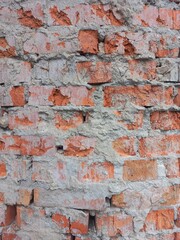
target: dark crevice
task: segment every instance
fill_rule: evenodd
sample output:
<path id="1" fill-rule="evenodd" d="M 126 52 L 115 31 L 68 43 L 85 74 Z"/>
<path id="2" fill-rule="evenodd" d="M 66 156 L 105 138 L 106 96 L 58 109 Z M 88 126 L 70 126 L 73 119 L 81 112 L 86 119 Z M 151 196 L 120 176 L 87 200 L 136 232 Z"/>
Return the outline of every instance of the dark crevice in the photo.
<path id="1" fill-rule="evenodd" d="M 75 240 L 75 236 L 71 235 L 71 240 Z"/>
<path id="2" fill-rule="evenodd" d="M 147 109 L 154 107 L 152 106 L 142 106 Z"/>
<path id="3" fill-rule="evenodd" d="M 63 145 L 60 145 L 56 146 L 57 151 L 63 151 L 64 150 Z"/>
<path id="4" fill-rule="evenodd" d="M 85 113 L 83 113 L 83 122 L 86 122 L 87 118 L 87 114 Z"/>
<path id="5" fill-rule="evenodd" d="M 111 207 L 112 199 L 112 198 L 106 197 L 105 199 L 106 203 L 108 203 Z"/>
<path id="6" fill-rule="evenodd" d="M 33 204 L 34 202 L 34 188 L 32 191 L 31 201 L 30 199 L 30 204 Z"/>
<path id="7" fill-rule="evenodd" d="M 173 83 L 178 84 L 180 82 L 176 81 L 165 81 L 165 83 Z"/>
<path id="8" fill-rule="evenodd" d="M 89 215 L 89 223 L 88 228 L 89 230 L 96 231 L 96 215 L 91 216 L 93 215 Z"/>

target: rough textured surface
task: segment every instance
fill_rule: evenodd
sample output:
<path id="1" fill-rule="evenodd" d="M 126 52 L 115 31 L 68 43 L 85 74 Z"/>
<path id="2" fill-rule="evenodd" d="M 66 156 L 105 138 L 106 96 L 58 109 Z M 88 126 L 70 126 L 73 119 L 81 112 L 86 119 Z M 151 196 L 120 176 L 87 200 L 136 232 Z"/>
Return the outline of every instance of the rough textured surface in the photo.
<path id="1" fill-rule="evenodd" d="M 176 0 L 38 0 L 1 0 L 0 7 L 0 168 L 0 239 L 5 240 L 172 240 L 180 240 L 180 85 L 180 34 L 180 1 Z"/>

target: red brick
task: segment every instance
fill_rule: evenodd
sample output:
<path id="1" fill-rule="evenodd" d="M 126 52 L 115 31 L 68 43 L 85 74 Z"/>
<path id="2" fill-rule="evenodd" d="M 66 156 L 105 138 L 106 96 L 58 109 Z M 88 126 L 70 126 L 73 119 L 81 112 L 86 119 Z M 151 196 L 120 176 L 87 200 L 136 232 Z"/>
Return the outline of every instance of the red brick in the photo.
<path id="1" fill-rule="evenodd" d="M 149 237 L 148 236 L 147 240 L 175 240 L 175 233 L 171 233 L 173 234 L 159 234 L 155 236 Z"/>
<path id="2" fill-rule="evenodd" d="M 107 54 L 118 53 L 124 55 L 134 55 L 136 50 L 134 44 L 133 40 L 131 38 L 131 41 L 125 33 L 120 35 L 116 33 L 115 34 L 108 36 L 105 37 L 105 44 L 104 46 L 106 55 Z"/>
<path id="3" fill-rule="evenodd" d="M 83 116 L 82 112 L 77 112 L 75 113 L 68 118 L 64 118 L 62 114 L 56 113 L 55 118 L 55 126 L 59 129 L 64 130 L 62 131 L 66 131 L 70 129 L 76 128 L 82 124 L 83 122 Z"/>
<path id="4" fill-rule="evenodd" d="M 58 6 L 53 6 L 49 11 L 51 16 L 54 20 L 55 23 L 59 25 L 66 26 L 72 25 L 71 21 L 68 16 L 68 14 L 63 11 L 59 11 L 57 7 Z"/>
<path id="5" fill-rule="evenodd" d="M 178 135 L 170 135 L 166 136 L 160 135 L 162 136 L 141 138 L 139 144 L 139 152 L 140 156 L 144 157 L 163 156 L 174 154 L 179 154 L 180 152 L 180 140 L 179 142 L 180 136 Z M 154 144 L 155 143 L 157 144 Z"/>
<path id="6" fill-rule="evenodd" d="M 169 206 L 178 204 L 180 200 L 180 185 L 176 184 L 176 185 L 168 187 L 161 189 L 163 190 L 160 195 L 160 205 L 165 206 Z M 160 193 L 160 190 L 159 191 Z"/>
<path id="7" fill-rule="evenodd" d="M 74 213 L 74 216 L 69 216 L 68 213 L 66 215 L 61 213 L 57 213 L 53 214 L 52 219 L 58 226 L 61 229 L 65 229 L 66 234 L 67 233 L 76 234 L 81 234 L 83 235 L 88 233 L 88 226 L 89 214 L 81 211 L 73 210 L 75 211 L 71 211 Z"/>
<path id="8" fill-rule="evenodd" d="M 18 227 L 22 229 L 26 227 L 30 222 L 31 224 L 31 228 L 34 228 L 34 225 L 35 221 L 39 223 L 39 220 L 42 219 L 44 220 L 45 216 L 45 211 L 44 209 L 31 207 L 17 206 L 17 210 L 16 223 Z M 39 225 L 38 227 L 41 229 L 42 227 Z M 47 223 L 46 226 L 47 228 Z"/>
<path id="9" fill-rule="evenodd" d="M 0 40 L 0 48 L 3 50 L 0 50 L 0 58 L 8 57 L 12 57 L 16 56 L 16 51 L 15 47 L 11 45 L 12 44 L 8 42 L 7 39 L 6 39 L 3 37 L 1 37 Z"/>
<path id="10" fill-rule="evenodd" d="M 80 30 L 79 33 L 78 37 L 80 45 L 80 48 L 83 53 L 87 53 L 96 54 L 98 53 L 98 31 L 94 30 Z M 88 38 L 88 42 L 87 40 Z"/>
<path id="11" fill-rule="evenodd" d="M 22 238 L 20 238 L 16 233 L 16 229 L 17 231 L 15 224 L 13 224 L 9 226 L 3 228 L 2 233 L 2 240 L 22 240 Z"/>
<path id="12" fill-rule="evenodd" d="M 2 192 L 0 192 L 0 204 L 4 203 L 4 193 Z"/>
<path id="13" fill-rule="evenodd" d="M 173 10 L 173 28 L 177 30 L 179 30 L 180 28 L 180 10 Z"/>
<path id="14" fill-rule="evenodd" d="M 140 210 L 149 209 L 153 207 L 158 207 L 167 206 L 167 207 L 176 205 L 179 203 L 180 199 L 180 189 L 178 184 L 177 184 L 173 186 L 163 187 L 159 185 L 155 187 L 150 187 L 146 188 L 141 191 L 137 190 L 136 188 L 134 189 L 127 189 L 124 191 L 119 193 L 112 196 L 112 205 L 121 208 Z"/>
<path id="15" fill-rule="evenodd" d="M 127 181 L 141 181 L 152 180 L 157 178 L 157 165 L 156 161 L 152 160 L 139 160 L 137 161 L 125 161 L 123 169 L 123 179 Z"/>
<path id="16" fill-rule="evenodd" d="M 75 137 L 71 137 L 66 140 L 65 139 L 64 146 L 64 155 L 66 156 L 70 156 L 83 157 L 87 156 L 92 153 L 93 153 L 95 145 L 95 139 L 90 138 L 82 136 L 73 136 Z"/>
<path id="17" fill-rule="evenodd" d="M 11 10 L 10 6 L 1 6 L 0 11 L 0 19 L 1 23 L 10 24 L 18 24 L 17 17 L 17 13 L 15 9 L 14 8 L 12 9 Z"/>
<path id="18" fill-rule="evenodd" d="M 159 26 L 163 26 L 164 28 L 164 26 L 169 28 L 173 28 L 173 11 L 172 9 L 160 8 L 159 11 L 159 15 L 157 19 L 158 24 Z"/>
<path id="19" fill-rule="evenodd" d="M 15 221 L 16 213 L 16 206 L 12 206 L 8 205 L 4 211 L 5 211 L 3 215 L 4 215 L 4 219 L 0 219 L 0 226 L 5 226 L 9 225 L 13 222 Z"/>
<path id="20" fill-rule="evenodd" d="M 10 112 L 8 116 L 9 125 L 8 125 L 10 129 L 15 129 L 19 128 L 26 129 L 24 128 L 28 129 L 34 127 L 36 127 L 38 123 L 39 119 L 38 115 L 38 111 L 30 108 L 31 109 L 29 109 L 18 110 L 18 112 Z"/>
<path id="21" fill-rule="evenodd" d="M 77 217 L 71 219 L 70 217 L 70 230 L 72 234 L 81 234 L 83 235 L 88 233 L 88 228 L 89 218 L 89 214 L 87 213 L 81 213 L 81 216 L 79 213 L 79 217 L 77 214 Z"/>
<path id="22" fill-rule="evenodd" d="M 122 193 L 113 195 L 111 201 L 112 205 L 117 207 L 124 208 L 127 206 L 126 203 L 124 196 L 124 195 L 123 191 Z"/>
<path id="23" fill-rule="evenodd" d="M 101 182 L 110 179 L 114 178 L 114 168 L 113 164 L 109 162 L 105 162 L 101 163 L 100 161 L 98 164 L 98 162 L 90 164 L 85 163 L 87 162 L 82 162 L 81 165 L 78 178 L 79 178 L 80 181 L 98 182 Z"/>
<path id="24" fill-rule="evenodd" d="M 35 188 L 34 191 L 34 202 L 35 206 L 48 207 L 57 207 L 81 209 L 94 210 L 99 210 L 97 211 L 104 210 L 104 209 L 106 205 L 105 198 L 102 194 L 98 194 L 98 191 L 96 187 L 96 190 L 92 184 L 91 191 L 92 192 L 88 192 L 74 191 L 68 190 L 66 191 L 59 189 L 51 191 L 52 190 L 48 190 L 41 188 Z"/>
<path id="25" fill-rule="evenodd" d="M 156 230 L 173 229 L 174 225 L 174 210 L 172 209 L 165 209 L 161 210 L 157 210 L 149 212 L 146 218 L 144 226 L 144 230 L 147 231 Z"/>
<path id="26" fill-rule="evenodd" d="M 165 112 L 166 111 L 159 112 L 161 111 L 152 112 L 150 117 L 152 129 L 170 130 L 176 130 L 180 129 L 180 112 L 167 111 Z"/>
<path id="27" fill-rule="evenodd" d="M 32 181 L 35 182 L 40 182 L 49 183 L 51 178 L 51 175 L 49 169 L 47 169 L 46 165 L 43 164 L 43 162 L 33 162 L 32 173 Z"/>
<path id="28" fill-rule="evenodd" d="M 39 28 L 43 26 L 43 22 L 39 19 L 33 16 L 33 15 L 31 10 L 27 10 L 27 11 L 22 8 L 18 10 L 17 11 L 19 17 L 18 18 L 21 24 L 27 27 L 34 28 Z"/>
<path id="29" fill-rule="evenodd" d="M 177 217 L 176 222 L 175 220 L 175 224 L 179 229 L 180 227 L 180 207 L 176 210 L 178 210 Z"/>
<path id="30" fill-rule="evenodd" d="M 15 87 L 11 87 L 7 89 L 4 87 L 0 87 L 0 105 L 3 106 L 24 106 L 26 102 L 25 103 L 24 88 L 25 87 L 19 86 Z"/>
<path id="31" fill-rule="evenodd" d="M 167 159 L 164 164 L 166 169 L 166 176 L 169 178 L 176 178 L 180 177 L 180 159 Z"/>
<path id="32" fill-rule="evenodd" d="M 11 98 L 14 106 L 24 106 L 25 104 L 24 88 L 25 87 L 20 86 L 18 87 L 13 87 L 10 92 Z"/>
<path id="33" fill-rule="evenodd" d="M 177 91 L 178 91 L 177 94 L 174 99 L 174 104 L 178 106 L 180 106 L 180 88 L 178 88 Z"/>
<path id="34" fill-rule="evenodd" d="M 9 58 L 3 58 L 1 62 L 0 60 L 0 68 L 1 76 L 0 83 L 11 84 L 9 83 L 15 84 L 19 84 L 23 82 L 28 83 L 30 83 L 31 79 L 32 72 L 32 68 L 31 63 L 23 61 L 13 59 Z M 17 70 L 18 68 L 18 72 Z"/>
<path id="35" fill-rule="evenodd" d="M 173 240 L 179 240 L 180 238 L 180 232 L 176 232 L 178 233 L 175 233 L 175 239 Z"/>
<path id="36" fill-rule="evenodd" d="M 68 177 L 67 171 L 67 167 L 65 163 L 61 161 L 58 161 L 57 164 L 58 176 L 61 181 L 62 182 L 66 181 Z"/>
<path id="37" fill-rule="evenodd" d="M 179 21 L 178 17 L 179 13 L 179 10 L 175 10 L 166 8 L 159 8 L 159 11 L 157 7 L 151 6 L 144 6 L 143 10 L 140 14 L 136 14 L 133 18 L 133 23 L 136 25 L 141 25 L 145 27 L 162 27 L 173 28 L 178 30 L 179 28 Z"/>
<path id="38" fill-rule="evenodd" d="M 124 136 L 119 138 L 114 141 L 113 141 L 112 145 L 114 149 L 119 155 L 124 156 L 132 156 L 136 155 L 135 146 L 135 139 L 133 138 L 128 137 Z"/>
<path id="39" fill-rule="evenodd" d="M 28 100 L 29 105 L 54 105 L 50 102 L 49 102 L 48 98 L 51 94 L 52 90 L 53 92 L 53 87 L 41 86 L 33 86 L 29 87 L 29 102 Z"/>
<path id="40" fill-rule="evenodd" d="M 110 237 L 113 237 L 119 234 L 120 232 L 121 236 L 128 236 L 133 230 L 133 224 L 132 217 L 124 214 L 122 213 L 112 213 L 110 214 L 102 214 L 104 215 L 97 214 L 96 217 L 96 225 L 98 234 L 105 234 Z"/>
<path id="41" fill-rule="evenodd" d="M 129 112 L 125 111 L 127 112 L 114 111 L 114 113 L 117 119 L 117 121 L 123 125 L 123 127 L 127 128 L 129 130 L 134 130 L 142 128 L 143 125 L 144 111 L 131 111 Z"/>
<path id="42" fill-rule="evenodd" d="M 57 224 L 59 228 L 63 228 L 64 229 L 66 233 L 70 233 L 70 228 L 69 230 L 70 225 L 69 218 L 64 215 L 63 215 L 60 213 L 54 213 L 52 216 L 52 221 L 53 221 Z"/>
<path id="43" fill-rule="evenodd" d="M 172 35 L 173 36 L 165 35 L 163 36 L 156 36 L 155 40 L 150 41 L 150 51 L 152 51 L 158 59 L 159 58 L 166 58 L 164 57 L 171 58 L 177 58 L 179 54 L 179 50 L 178 46 L 176 47 L 171 47 L 178 44 L 178 42 L 177 37 Z"/>
<path id="44" fill-rule="evenodd" d="M 7 176 L 6 164 L 4 162 L 0 162 L 0 178 L 3 178 Z"/>
<path id="45" fill-rule="evenodd" d="M 80 62 L 75 66 L 77 66 L 77 70 L 80 75 L 81 78 L 86 80 L 87 78 L 87 82 L 90 84 L 99 84 L 104 83 L 111 82 L 112 78 L 111 67 L 111 63 L 105 62 L 98 62 L 94 63 L 90 62 Z"/>
<path id="46" fill-rule="evenodd" d="M 158 10 L 158 8 L 153 6 L 144 6 L 144 7 L 141 13 L 134 16 L 133 21 L 135 25 L 141 25 L 145 27 L 157 27 Z"/>
<path id="47" fill-rule="evenodd" d="M 112 25 L 117 26 L 121 26 L 123 23 L 122 17 L 121 19 L 117 19 L 114 14 L 112 10 L 111 9 L 107 9 L 107 6 L 104 6 L 100 4 L 93 4 L 92 7 L 93 10 L 95 10 L 95 14 L 105 22 L 109 22 Z M 108 10 L 105 10 L 106 9 Z"/>
<path id="48" fill-rule="evenodd" d="M 95 4 L 89 5 L 91 4 L 77 4 L 77 5 L 64 8 L 64 9 L 60 10 L 61 6 L 60 4 L 59 6 L 59 10 L 57 6 L 53 6 L 49 8 L 49 24 L 55 25 L 68 26 L 73 25 L 77 26 L 81 25 L 84 26 L 88 22 L 99 26 L 104 25 L 108 25 L 121 26 L 124 22 L 121 15 L 119 14 L 115 16 L 115 15 L 110 5 Z"/>
<path id="49" fill-rule="evenodd" d="M 83 86 L 75 87 L 71 86 L 65 87 L 55 88 L 51 87 L 39 86 L 29 87 L 30 94 L 29 101 L 30 106 L 31 105 L 44 105 L 44 106 L 48 105 L 65 106 L 71 104 L 77 106 L 93 106 L 94 104 L 92 97 L 92 95 L 95 89 L 94 88 L 90 89 L 90 90 Z"/>
<path id="50" fill-rule="evenodd" d="M 0 152 L 7 154 L 12 153 L 10 154 L 27 155 L 33 155 L 37 156 L 46 155 L 53 155 L 55 152 L 54 138 L 49 136 L 50 137 L 46 137 L 26 136 L 12 136 L 4 135 L 2 139 L 2 143 L 4 143 L 2 149 L 0 149 Z"/>
<path id="51" fill-rule="evenodd" d="M 134 60 L 128 60 L 129 68 L 131 75 L 133 78 L 137 78 L 139 81 L 139 78 L 145 80 L 154 80 L 156 77 L 156 67 L 157 63 L 155 61 L 151 60 L 146 61 Z"/>
<path id="52" fill-rule="evenodd" d="M 13 157 L 12 166 L 11 164 L 12 171 L 10 173 L 13 180 L 17 182 L 24 180 L 28 180 L 27 179 L 29 176 L 29 165 L 30 165 L 32 164 L 28 161 L 22 158 L 23 159 L 19 160 L 18 157 L 17 158 L 15 157 L 14 159 Z"/>
<path id="53" fill-rule="evenodd" d="M 125 107 L 125 105 L 129 103 L 141 106 L 153 106 L 160 105 L 164 103 L 168 105 L 172 105 L 173 103 L 173 99 L 172 94 L 173 96 L 173 90 L 171 87 L 164 89 L 160 86 L 157 86 L 146 85 L 142 86 L 114 86 L 110 87 L 110 86 L 104 88 L 104 106 L 107 107 L 117 107 L 122 106 L 120 107 Z"/>
<path id="54" fill-rule="evenodd" d="M 67 52 L 72 52 L 76 51 L 76 47 L 72 47 L 71 41 L 67 42 L 66 42 L 59 40 L 60 33 L 56 32 L 51 33 L 51 35 L 47 33 L 47 34 L 40 32 L 32 32 L 27 35 L 28 39 L 29 40 L 24 40 L 23 46 L 24 54 L 32 54 L 32 53 L 44 55 L 42 54 L 57 54 Z"/>

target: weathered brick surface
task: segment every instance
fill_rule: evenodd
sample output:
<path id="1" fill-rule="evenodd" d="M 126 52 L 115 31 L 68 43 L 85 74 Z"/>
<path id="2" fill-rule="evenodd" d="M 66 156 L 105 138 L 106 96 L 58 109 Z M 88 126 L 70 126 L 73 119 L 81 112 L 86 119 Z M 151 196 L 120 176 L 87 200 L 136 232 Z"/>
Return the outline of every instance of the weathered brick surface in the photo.
<path id="1" fill-rule="evenodd" d="M 25 0 L 0 0 L 0 7 L 0 212 L 0 239 L 5 240 L 128 240 L 180 240 L 180 234 L 180 133 L 180 43 L 179 39 L 180 23 L 180 1 L 176 0 L 60 0 L 39 0 L 35 1 Z"/>

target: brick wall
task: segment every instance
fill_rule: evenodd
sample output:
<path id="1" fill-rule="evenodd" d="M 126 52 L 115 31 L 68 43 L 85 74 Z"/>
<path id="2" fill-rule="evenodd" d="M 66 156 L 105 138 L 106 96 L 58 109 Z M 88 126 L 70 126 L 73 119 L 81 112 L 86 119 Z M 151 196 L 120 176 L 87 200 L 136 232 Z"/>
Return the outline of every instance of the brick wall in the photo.
<path id="1" fill-rule="evenodd" d="M 180 106 L 179 41 L 180 19 L 179 0 L 51 0 L 0 0 L 0 67 L 1 71 L 0 88 L 0 239 L 5 240 L 164 240 L 180 240 L 180 189 L 179 185 L 180 169 Z"/>

